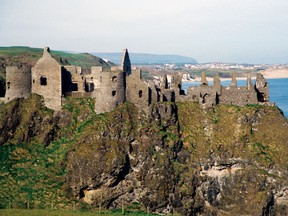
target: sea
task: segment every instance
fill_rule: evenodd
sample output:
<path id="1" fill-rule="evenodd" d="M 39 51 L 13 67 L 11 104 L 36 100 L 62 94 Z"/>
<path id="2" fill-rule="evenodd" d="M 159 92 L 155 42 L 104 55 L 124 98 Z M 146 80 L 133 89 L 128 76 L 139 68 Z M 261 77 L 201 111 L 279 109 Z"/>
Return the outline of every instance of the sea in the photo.
<path id="1" fill-rule="evenodd" d="M 279 79 L 268 79 L 269 86 L 269 90 L 270 102 L 275 102 L 278 107 L 283 111 L 285 117 L 288 118 L 288 78 L 281 78 Z M 193 86 L 197 86 L 201 84 L 200 82 L 182 82 L 182 89 L 186 91 L 188 87 Z M 246 86 L 246 80 L 237 80 L 237 86 Z M 229 86 L 231 82 L 231 80 L 223 80 L 225 81 L 221 81 L 221 85 L 224 86 Z M 209 82 L 208 85 L 213 85 L 213 82 Z M 255 83 L 255 79 L 251 81 Z"/>

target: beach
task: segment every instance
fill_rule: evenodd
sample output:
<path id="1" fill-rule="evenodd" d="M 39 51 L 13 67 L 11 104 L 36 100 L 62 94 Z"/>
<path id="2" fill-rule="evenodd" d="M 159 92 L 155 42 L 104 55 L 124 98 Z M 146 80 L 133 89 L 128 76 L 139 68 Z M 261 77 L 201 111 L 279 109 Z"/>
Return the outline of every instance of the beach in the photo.
<path id="1" fill-rule="evenodd" d="M 288 78 L 288 68 L 278 69 L 273 68 L 269 68 L 261 72 L 266 79 L 273 79 Z"/>
<path id="2" fill-rule="evenodd" d="M 260 72 L 266 79 L 277 79 L 288 78 L 288 68 L 282 68 L 280 69 L 276 68 L 269 68 Z M 193 80 L 184 80 L 183 78 L 183 82 L 199 82 L 201 81 L 201 77 L 197 77 Z M 206 77 L 207 81 L 209 82 L 213 81 L 213 77 Z M 231 80 L 231 78 L 221 78 L 220 76 L 220 80 L 223 81 Z M 244 77 L 237 77 L 237 80 L 245 80 L 248 78 Z M 254 79 L 256 79 L 256 77 L 252 74 L 251 78 Z"/>

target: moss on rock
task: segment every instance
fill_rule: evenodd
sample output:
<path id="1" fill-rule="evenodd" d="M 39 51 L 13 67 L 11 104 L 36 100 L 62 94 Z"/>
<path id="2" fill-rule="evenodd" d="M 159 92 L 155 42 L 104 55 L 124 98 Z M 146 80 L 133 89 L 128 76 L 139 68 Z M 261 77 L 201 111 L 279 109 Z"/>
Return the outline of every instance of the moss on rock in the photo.
<path id="1" fill-rule="evenodd" d="M 88 203 L 91 207 L 119 208 L 137 201 L 150 211 L 165 213 L 177 212 L 186 215 L 215 215 L 222 214 L 233 215 L 286 214 L 288 205 L 287 182 L 288 159 L 287 155 L 288 125 L 287 119 L 274 107 L 258 106 L 249 106 L 243 107 L 220 105 L 210 110 L 204 110 L 196 103 L 189 102 L 177 103 L 160 103 L 153 105 L 148 116 L 129 103 L 122 104 L 112 112 L 98 115 L 94 113 L 93 101 L 89 99 L 68 98 L 62 111 L 55 113 L 44 107 L 40 96 L 33 94 L 30 98 L 14 100 L 0 108 L 1 159 L 0 172 L 0 199 L 5 208 L 10 203 L 4 200 L 12 200 L 15 207 L 25 207 L 25 200 L 30 199 L 34 207 L 47 208 L 52 202 L 58 207 L 70 208 L 74 200 Z"/>

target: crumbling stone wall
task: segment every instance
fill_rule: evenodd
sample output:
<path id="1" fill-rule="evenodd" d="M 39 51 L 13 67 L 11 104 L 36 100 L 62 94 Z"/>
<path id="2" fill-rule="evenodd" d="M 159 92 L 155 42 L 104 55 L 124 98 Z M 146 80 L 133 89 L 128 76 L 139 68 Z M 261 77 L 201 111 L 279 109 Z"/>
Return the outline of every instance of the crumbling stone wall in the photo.
<path id="1" fill-rule="evenodd" d="M 94 89 L 96 89 L 100 87 L 100 74 L 103 70 L 104 69 L 100 66 L 94 66 L 92 67 L 91 68 L 91 72 L 90 74 L 86 74 L 84 75 L 85 85 L 85 91 L 87 92 L 91 92 L 93 96 Z"/>
<path id="2" fill-rule="evenodd" d="M 141 70 L 133 70 L 132 74 L 126 77 L 126 86 L 127 84 L 126 91 L 126 97 L 127 101 L 131 102 L 137 106 L 138 108 L 143 109 L 148 108 L 152 101 L 152 91 L 147 83 L 141 79 Z"/>
<path id="3" fill-rule="evenodd" d="M 250 90 L 249 91 L 247 87 L 222 87 L 222 93 L 219 97 L 219 101 L 218 103 L 231 105 L 244 106 L 248 104 L 256 104 L 258 103 L 257 96 L 255 89 Z"/>
<path id="4" fill-rule="evenodd" d="M 173 89 L 175 94 L 175 99 L 177 102 L 177 98 L 178 99 L 180 95 L 184 95 L 185 93 L 183 89 L 182 91 L 182 80 L 183 74 L 179 73 L 178 73 L 171 75 L 167 75 L 168 84 L 168 88 Z"/>
<path id="5" fill-rule="evenodd" d="M 51 56 L 49 48 L 45 48 L 43 55 L 32 69 L 32 93 L 36 93 L 43 96 L 45 104 L 48 108 L 55 110 L 61 110 L 62 82 L 62 66 Z"/>
<path id="6" fill-rule="evenodd" d="M 92 86 L 91 85 L 93 86 L 89 88 L 91 92 L 92 91 L 95 89 L 101 88 L 100 87 L 100 85 L 102 81 L 101 82 L 102 78 L 101 75 L 103 71 L 103 68 L 100 66 L 93 66 L 95 67 L 91 67 L 91 74 L 87 74 L 86 77 L 86 83 L 91 83 L 88 85 Z"/>
<path id="7" fill-rule="evenodd" d="M 269 85 L 267 81 L 261 73 L 257 73 L 256 76 L 256 84 L 257 98 L 259 102 L 269 102 Z"/>
<path id="8" fill-rule="evenodd" d="M 24 98 L 28 97 L 31 93 L 31 68 L 26 66 L 16 67 L 18 66 L 7 66 L 6 69 L 6 87 L 5 102 L 9 102 L 11 100 L 15 98 L 19 98 L 24 97 Z"/>
<path id="9" fill-rule="evenodd" d="M 81 67 L 70 65 L 69 66 L 65 66 L 62 74 L 62 93 L 63 91 L 66 97 L 67 93 L 70 93 L 69 96 L 78 95 L 80 94 L 81 96 L 85 91 L 85 81 L 84 77 L 81 72 Z M 67 88 L 63 88 L 64 86 Z"/>
<path id="10" fill-rule="evenodd" d="M 199 86 L 195 86 L 188 88 L 187 93 L 187 97 L 180 97 L 180 100 L 184 101 L 183 100 L 199 102 L 204 107 L 208 108 L 213 106 L 217 104 L 222 104 L 244 106 L 250 104 L 256 104 L 259 102 L 268 102 L 267 97 L 268 99 L 268 84 L 265 78 L 261 74 L 257 76 L 256 83 L 253 87 L 251 80 L 251 75 L 249 72 L 247 75 L 247 85 L 242 87 L 237 87 L 237 81 L 235 72 L 232 75 L 231 83 L 229 87 L 225 87 L 221 86 L 221 82 L 218 75 L 214 77 L 214 86 L 208 86 L 208 84 L 205 73 L 201 73 L 201 78 L 202 84 Z"/>
<path id="11" fill-rule="evenodd" d="M 151 99 L 150 97 L 151 101 L 151 104 L 155 104 L 155 103 L 159 102 L 159 94 L 155 85 L 153 81 L 147 81 L 149 88 L 149 95 L 151 91 Z"/>
<path id="12" fill-rule="evenodd" d="M 187 97 L 188 101 L 192 101 L 197 102 L 204 107 L 211 107 L 217 104 L 217 90 L 212 86 L 204 85 L 200 85 L 202 86 L 193 86 L 187 89 Z"/>

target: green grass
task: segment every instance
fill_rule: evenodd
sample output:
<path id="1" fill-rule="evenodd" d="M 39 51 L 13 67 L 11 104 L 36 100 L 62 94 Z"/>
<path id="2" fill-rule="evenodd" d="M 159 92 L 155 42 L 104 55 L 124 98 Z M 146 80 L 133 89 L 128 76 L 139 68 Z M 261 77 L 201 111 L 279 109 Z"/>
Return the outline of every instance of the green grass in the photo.
<path id="1" fill-rule="evenodd" d="M 43 52 L 43 49 L 37 48 L 33 48 L 22 46 L 14 46 L 12 47 L 0 47 L 0 56 L 13 56 L 18 55 L 24 53 L 35 53 L 33 54 L 37 53 L 39 54 Z"/>
<path id="2" fill-rule="evenodd" d="M 61 51 L 57 51 L 51 50 L 52 55 L 57 61 L 59 57 L 69 62 L 69 64 L 88 68 L 92 66 L 102 66 L 105 68 L 111 66 L 102 60 L 102 59 L 87 53 L 72 53 Z M 31 60 L 32 64 L 35 64 L 37 60 L 42 56 L 43 50 L 42 48 L 34 48 L 22 46 L 17 46 L 13 47 L 0 47 L 0 57 L 8 57 L 12 58 L 13 56 L 13 62 L 14 60 L 18 61 L 25 60 L 23 61 Z M 23 55 L 24 55 L 28 58 L 23 59 Z"/>

